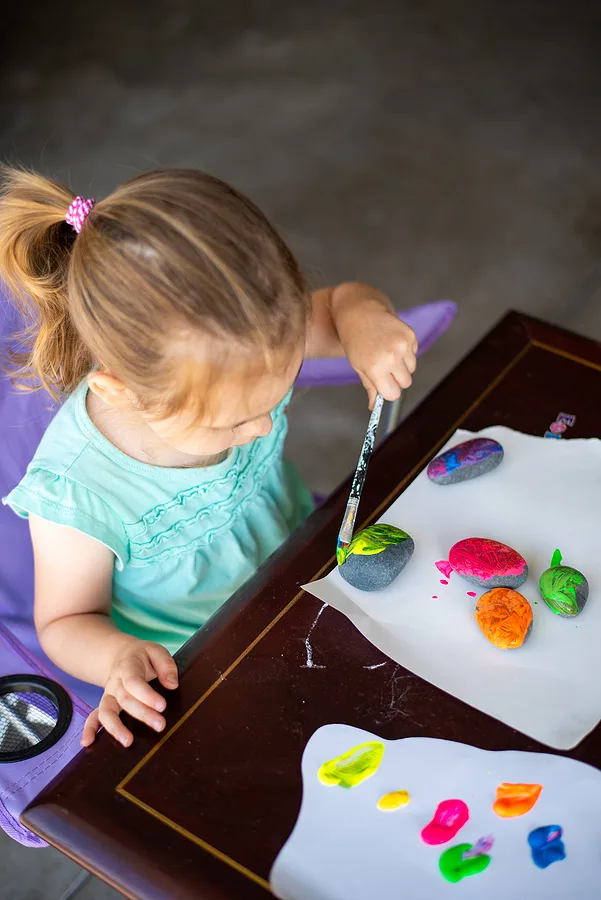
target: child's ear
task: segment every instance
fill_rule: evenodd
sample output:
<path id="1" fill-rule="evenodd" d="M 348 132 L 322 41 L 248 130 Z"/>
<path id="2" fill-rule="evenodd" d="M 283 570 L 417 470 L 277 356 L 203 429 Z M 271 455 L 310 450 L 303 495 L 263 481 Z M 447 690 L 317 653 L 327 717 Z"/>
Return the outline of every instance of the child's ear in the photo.
<path id="1" fill-rule="evenodd" d="M 109 406 L 116 408 L 122 408 L 131 406 L 131 394 L 120 379 L 116 376 L 104 370 L 92 371 L 87 377 L 88 386 L 90 390 Z"/>

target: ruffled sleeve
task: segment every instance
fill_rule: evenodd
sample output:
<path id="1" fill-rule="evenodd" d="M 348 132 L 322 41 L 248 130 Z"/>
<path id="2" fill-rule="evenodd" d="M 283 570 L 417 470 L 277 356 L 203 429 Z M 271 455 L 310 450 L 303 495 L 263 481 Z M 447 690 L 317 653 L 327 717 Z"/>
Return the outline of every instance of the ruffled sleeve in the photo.
<path id="1" fill-rule="evenodd" d="M 3 500 L 19 517 L 28 518 L 30 513 L 52 522 L 71 527 L 97 540 L 109 548 L 116 557 L 116 566 L 120 571 L 129 558 L 128 541 L 124 525 L 106 501 L 77 481 L 42 468 L 30 467 L 22 480 Z"/>

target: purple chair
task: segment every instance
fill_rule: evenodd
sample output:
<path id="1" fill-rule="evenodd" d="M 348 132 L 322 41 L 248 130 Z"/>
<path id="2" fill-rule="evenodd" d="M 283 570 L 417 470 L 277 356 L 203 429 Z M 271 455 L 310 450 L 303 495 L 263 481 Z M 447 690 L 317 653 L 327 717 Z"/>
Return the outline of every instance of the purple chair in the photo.
<path id="1" fill-rule="evenodd" d="M 23 809 L 58 773 L 79 750 L 79 739 L 85 718 L 100 696 L 99 688 L 78 681 L 58 670 L 44 654 L 38 642 L 33 622 L 33 561 L 27 522 L 18 518 L 6 507 L 0 506 L 0 719 L 0 826 L 17 840 L 29 846 L 45 846 L 44 842 L 19 823 L 19 816 Z M 21 478 L 55 410 L 44 393 L 24 394 L 15 392 L 8 378 L 0 375 L 0 433 L 2 440 L 0 455 L 0 497 L 5 496 Z M 455 303 L 441 301 L 398 313 L 416 332 L 422 354 L 447 330 L 456 312 Z M 303 365 L 297 384 L 302 387 L 341 385 L 357 382 L 357 376 L 345 359 L 309 360 Z M 0 364 L 4 358 L 20 322 L 9 303 L 0 296 Z M 20 746 L 33 745 L 41 734 L 45 739 L 24 760 L 11 762 L 9 739 Z M 56 696 L 50 700 L 44 695 L 44 679 L 59 685 Z M 9 676 L 20 676 L 20 683 L 7 687 Z"/>

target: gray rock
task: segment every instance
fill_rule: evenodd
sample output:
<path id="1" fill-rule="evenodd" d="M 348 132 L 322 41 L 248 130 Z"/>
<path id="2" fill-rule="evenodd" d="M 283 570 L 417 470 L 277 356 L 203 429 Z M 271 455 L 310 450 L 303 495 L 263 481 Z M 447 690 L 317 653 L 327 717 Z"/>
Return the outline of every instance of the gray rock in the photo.
<path id="1" fill-rule="evenodd" d="M 400 529 L 385 525 L 375 525 L 363 530 L 352 540 L 346 560 L 338 567 L 342 578 L 353 586 L 363 591 L 376 591 L 387 587 L 400 573 L 409 561 L 414 552 L 414 543 L 412 538 Z M 376 540 L 381 536 L 383 528 L 387 530 L 384 537 L 385 545 L 379 552 L 372 553 L 361 552 L 361 546 L 369 542 L 372 538 Z"/>

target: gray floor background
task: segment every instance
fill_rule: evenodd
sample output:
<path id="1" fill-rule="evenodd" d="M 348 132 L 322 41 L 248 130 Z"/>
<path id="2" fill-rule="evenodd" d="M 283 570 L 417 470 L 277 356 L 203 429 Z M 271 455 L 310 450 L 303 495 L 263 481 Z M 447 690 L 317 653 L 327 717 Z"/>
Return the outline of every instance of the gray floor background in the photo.
<path id="1" fill-rule="evenodd" d="M 283 232 L 317 285 L 355 277 L 387 290 L 399 308 L 449 296 L 460 304 L 455 327 L 422 361 L 406 409 L 418 403 L 507 308 L 518 308 L 601 339 L 600 291 L 594 291 L 601 252 L 601 7 L 598 2 L 458 0 L 307 0 L 293 5 L 273 0 L 199 0 L 70 3 L 33 1 L 3 10 L 0 68 L 0 157 L 29 164 L 68 180 L 77 192 L 99 197 L 129 175 L 155 166 L 182 165 L 201 167 L 233 182 L 262 206 Z M 294 400 L 288 451 L 314 490 L 329 491 L 354 466 L 366 422 L 365 398 L 360 387 L 307 392 Z M 0 899 L 7 900 L 58 900 L 78 873 L 77 867 L 53 851 L 26 851 L 0 836 Z M 86 900 L 117 896 L 94 880 L 77 895 Z"/>

